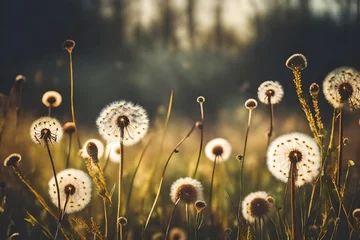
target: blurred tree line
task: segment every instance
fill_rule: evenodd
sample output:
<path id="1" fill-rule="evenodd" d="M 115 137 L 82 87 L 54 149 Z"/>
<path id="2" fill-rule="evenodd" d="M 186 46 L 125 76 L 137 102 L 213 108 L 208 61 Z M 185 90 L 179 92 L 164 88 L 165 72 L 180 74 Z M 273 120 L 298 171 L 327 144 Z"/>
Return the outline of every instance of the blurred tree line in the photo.
<path id="1" fill-rule="evenodd" d="M 195 101 L 198 95 L 205 95 L 208 107 L 207 113 L 216 113 L 219 108 L 226 106 L 241 106 L 247 97 L 256 97 L 257 86 L 265 80 L 278 80 L 284 85 L 286 98 L 285 107 L 297 104 L 290 73 L 283 63 L 292 53 L 300 52 L 307 56 L 309 63 L 308 69 L 304 73 L 305 89 L 314 81 L 321 83 L 326 74 L 334 68 L 345 65 L 360 69 L 358 58 L 360 57 L 359 46 L 360 35 L 359 0 L 247 0 L 252 12 L 248 19 L 251 27 L 245 30 L 241 29 L 243 33 L 251 32 L 251 37 L 246 41 L 239 39 L 239 32 L 224 23 L 224 17 L 227 13 L 225 6 L 227 1 L 215 0 L 211 1 L 189 0 L 180 1 L 185 8 L 181 11 L 174 7 L 174 0 L 152 0 L 152 8 L 142 11 L 156 11 L 156 15 L 146 27 L 140 20 L 144 13 L 135 7 L 146 1 L 138 0 L 131 0 L 36 1 L 14 0 L 3 2 L 2 13 L 1 76 L 1 92 L 8 92 L 15 76 L 20 73 L 28 77 L 24 99 L 27 109 L 42 111 L 40 99 L 43 91 L 55 89 L 64 95 L 64 106 L 58 111 L 68 111 L 68 56 L 61 48 L 62 41 L 66 39 L 74 39 L 77 44 L 74 52 L 75 84 L 77 110 L 80 114 L 79 120 L 92 122 L 103 106 L 113 100 L 126 99 L 143 105 L 153 113 L 159 104 L 166 104 L 170 90 L 175 89 L 175 108 L 179 113 L 198 114 L 198 107 Z M 196 15 L 210 1 L 212 14 L 210 18 L 212 22 L 211 28 L 205 33 L 196 20 Z M 336 6 L 336 15 L 326 12 L 322 14 L 315 14 L 312 5 L 315 1 L 327 5 Z M 184 30 L 179 37 L 179 25 Z M 238 12 L 240 18 L 243 12 Z"/>

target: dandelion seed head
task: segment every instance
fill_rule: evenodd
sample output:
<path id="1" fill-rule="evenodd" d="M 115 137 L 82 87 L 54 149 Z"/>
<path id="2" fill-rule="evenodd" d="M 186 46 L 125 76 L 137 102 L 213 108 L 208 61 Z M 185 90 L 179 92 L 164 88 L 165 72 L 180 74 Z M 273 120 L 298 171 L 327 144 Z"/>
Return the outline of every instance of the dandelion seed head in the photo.
<path id="1" fill-rule="evenodd" d="M 44 93 L 42 97 L 42 103 L 47 107 L 59 107 L 62 102 L 62 98 L 61 94 L 55 91 L 48 91 Z"/>
<path id="2" fill-rule="evenodd" d="M 176 227 L 175 227 L 171 229 L 169 235 L 169 239 L 172 240 L 185 240 L 187 239 L 187 235 L 183 229 Z"/>
<path id="3" fill-rule="evenodd" d="M 13 166 L 17 166 L 21 160 L 21 155 L 17 153 L 13 153 L 9 155 L 4 161 L 4 166 L 8 166 L 6 167 Z"/>
<path id="4" fill-rule="evenodd" d="M 291 163 L 296 164 L 297 174 L 295 182 L 296 186 L 300 187 L 305 183 L 310 183 L 318 176 L 320 169 L 320 150 L 314 139 L 304 134 L 295 132 L 293 133 L 287 134 L 280 136 L 272 141 L 268 148 L 267 155 L 267 165 L 270 172 L 278 179 L 284 182 L 288 182 Z"/>
<path id="5" fill-rule="evenodd" d="M 197 98 L 197 102 L 200 103 L 204 103 L 205 102 L 205 98 L 202 96 L 200 96 Z"/>
<path id="6" fill-rule="evenodd" d="M 266 192 L 260 191 L 256 192 L 251 193 L 245 197 L 242 203 L 242 214 L 245 220 L 246 220 L 251 224 L 255 223 L 255 221 L 257 221 L 261 220 L 261 224 L 262 224 L 272 215 L 275 208 L 274 206 L 274 202 L 273 198 L 269 198 L 269 196 Z"/>
<path id="7" fill-rule="evenodd" d="M 302 54 L 297 53 L 290 56 L 287 60 L 285 64 L 287 68 L 288 68 L 294 71 L 295 70 L 304 70 L 307 66 L 307 61 L 306 57 Z"/>
<path id="8" fill-rule="evenodd" d="M 119 141 L 120 137 L 121 137 L 120 128 L 124 128 L 124 137 L 125 138 L 121 139 L 124 145 L 127 146 L 135 144 L 143 138 L 147 132 L 149 124 L 149 120 L 146 112 L 141 106 L 125 101 L 118 101 L 112 103 L 106 107 L 101 111 L 99 116 L 96 122 L 100 135 L 108 142 Z"/>
<path id="9" fill-rule="evenodd" d="M 203 189 L 202 185 L 198 180 L 188 177 L 184 178 L 181 178 L 175 181 L 172 185 L 170 190 L 170 194 L 171 200 L 175 203 L 179 198 L 181 202 L 189 203 L 194 203 L 198 200 L 203 200 Z"/>
<path id="10" fill-rule="evenodd" d="M 245 105 L 245 106 L 248 110 L 252 110 L 256 108 L 258 104 L 256 100 L 252 98 L 251 98 L 247 100 L 244 105 Z"/>
<path id="11" fill-rule="evenodd" d="M 282 99 L 284 94 L 283 88 L 278 81 L 264 81 L 258 88 L 258 98 L 262 103 L 269 104 L 269 98 L 271 102 L 271 104 L 275 104 L 279 103 Z"/>
<path id="12" fill-rule="evenodd" d="M 40 145 L 44 142 L 53 143 L 58 143 L 61 139 L 63 135 L 63 130 L 61 125 L 57 119 L 50 117 L 41 117 L 33 122 L 30 128 L 30 135 L 33 142 Z"/>
<path id="13" fill-rule="evenodd" d="M 231 155 L 232 151 L 232 149 L 231 145 L 226 139 L 222 138 L 215 138 L 208 142 L 205 147 L 205 154 L 209 160 L 214 161 L 215 159 L 219 162 L 228 160 Z"/>
<path id="14" fill-rule="evenodd" d="M 347 105 L 351 108 L 360 108 L 360 75 L 358 71 L 352 68 L 348 67 L 340 67 L 330 72 L 325 78 L 323 82 L 323 89 L 324 95 L 328 102 L 335 108 L 341 108 L 345 105 Z"/>
<path id="15" fill-rule="evenodd" d="M 80 211 L 88 205 L 90 201 L 91 197 L 91 193 L 92 189 L 91 180 L 88 175 L 84 172 L 80 170 L 74 169 L 67 169 L 60 171 L 57 175 L 60 193 L 61 207 L 63 209 L 68 196 L 68 200 L 65 211 L 68 214 Z M 57 190 L 55 180 L 53 176 L 48 183 L 49 189 L 49 193 L 51 200 L 56 207 L 58 205 Z"/>
<path id="16" fill-rule="evenodd" d="M 84 143 L 82 148 L 80 151 L 80 156 L 83 158 L 92 159 L 96 161 L 100 159 L 103 156 L 104 152 L 104 146 L 102 142 L 99 140 L 94 138 L 88 140 Z"/>

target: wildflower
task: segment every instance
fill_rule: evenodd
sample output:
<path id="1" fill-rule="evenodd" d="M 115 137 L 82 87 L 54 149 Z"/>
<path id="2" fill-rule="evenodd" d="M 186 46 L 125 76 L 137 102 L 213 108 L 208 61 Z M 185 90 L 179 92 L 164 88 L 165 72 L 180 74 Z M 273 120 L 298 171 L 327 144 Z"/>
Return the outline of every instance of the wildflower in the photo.
<path id="1" fill-rule="evenodd" d="M 83 158 L 90 158 L 97 162 L 103 155 L 104 153 L 104 146 L 102 142 L 100 140 L 96 139 L 89 139 L 84 143 L 82 148 L 80 151 L 80 156 Z"/>
<path id="2" fill-rule="evenodd" d="M 325 78 L 323 84 L 323 89 L 325 97 L 330 104 L 335 108 L 341 108 L 347 103 L 350 108 L 360 108 L 360 79 L 359 72 L 353 68 L 347 67 L 342 67 L 334 70 L 329 73 Z"/>
<path id="3" fill-rule="evenodd" d="M 72 169 L 65 169 L 57 174 L 57 177 L 59 180 L 60 198 L 61 200 L 60 204 L 62 209 L 67 213 L 71 213 L 76 212 L 82 210 L 85 206 L 89 204 L 91 197 L 92 186 L 91 185 L 91 181 L 88 175 L 84 172 L 80 170 Z M 54 177 L 52 177 L 48 183 L 49 187 L 49 194 L 52 201 L 54 205 L 58 206 L 58 199 L 56 186 Z"/>
<path id="4" fill-rule="evenodd" d="M 306 57 L 302 54 L 297 53 L 290 56 L 287 60 L 285 64 L 288 68 L 294 71 L 295 70 L 302 70 L 306 68 L 307 66 L 307 61 Z"/>
<path id="5" fill-rule="evenodd" d="M 282 87 L 279 82 L 275 81 L 265 81 L 259 86 L 258 91 L 258 99 L 262 102 L 266 104 L 276 104 L 280 102 L 281 101 L 284 94 L 283 88 Z"/>
<path id="6" fill-rule="evenodd" d="M 62 102 L 62 98 L 61 94 L 55 91 L 48 91 L 44 93 L 42 97 L 42 103 L 47 107 L 59 107 Z"/>
<path id="7" fill-rule="evenodd" d="M 226 139 L 220 138 L 215 138 L 208 142 L 205 147 L 205 154 L 209 160 L 214 161 L 216 157 L 217 159 L 217 161 L 226 161 L 231 156 L 232 148 L 230 144 Z"/>
<path id="8" fill-rule="evenodd" d="M 4 161 L 4 166 L 8 166 L 6 167 L 13 166 L 17 166 L 21 160 L 21 155 L 17 153 L 13 153 L 9 155 Z"/>
<path id="9" fill-rule="evenodd" d="M 257 191 L 259 192 L 255 192 L 251 193 L 245 197 L 242 203 L 242 214 L 245 220 L 246 220 L 251 224 L 255 223 L 256 221 L 260 221 L 260 224 L 262 224 L 272 215 L 275 208 L 274 203 L 274 199 L 267 194 L 268 193 L 261 191 Z"/>
<path id="10" fill-rule="evenodd" d="M 311 182 L 319 175 L 320 161 L 320 153 L 319 148 L 314 139 L 304 134 L 295 132 L 293 133 L 283 135 L 275 139 L 270 145 L 267 152 L 267 165 L 270 172 L 278 179 L 284 182 L 288 182 L 291 163 L 295 163 L 297 171 L 296 179 L 295 183 L 298 187 L 302 186 L 306 182 Z"/>
<path id="11" fill-rule="evenodd" d="M 116 141 L 117 142 L 111 142 L 107 144 L 105 152 L 106 157 L 110 159 L 109 160 L 115 163 L 119 163 L 121 158 L 121 152 L 120 143 Z"/>
<path id="12" fill-rule="evenodd" d="M 61 124 L 59 123 L 57 119 L 50 117 L 41 117 L 33 122 L 30 128 L 30 135 L 33 142 L 37 144 L 42 144 L 42 142 L 51 143 L 56 143 L 60 141 L 62 137 L 63 133 Z"/>
<path id="13" fill-rule="evenodd" d="M 187 236 L 184 230 L 180 228 L 176 227 L 175 227 L 170 230 L 169 239 L 172 240 L 186 240 L 187 238 Z"/>
<path id="14" fill-rule="evenodd" d="M 120 139 L 124 145 L 132 145 L 137 143 L 144 137 L 147 132 L 149 124 L 149 120 L 146 111 L 142 107 L 138 105 L 134 105 L 133 103 L 124 101 L 117 101 L 112 103 L 103 109 L 100 114 L 96 122 L 99 132 L 105 140 L 109 142 L 118 141 L 121 136 L 121 128 L 123 128 L 124 134 L 123 139 Z"/>
<path id="15" fill-rule="evenodd" d="M 202 184 L 198 181 L 192 178 L 188 177 L 184 178 L 181 178 L 177 180 L 172 184 L 170 192 L 170 196 L 172 200 L 175 203 L 180 197 L 180 200 L 186 203 L 194 203 L 198 200 L 202 200 L 203 198 L 203 189 Z"/>
<path id="16" fill-rule="evenodd" d="M 252 110 L 256 108 L 258 104 L 256 100 L 251 98 L 247 100 L 244 105 L 245 105 L 245 106 L 248 110 Z"/>

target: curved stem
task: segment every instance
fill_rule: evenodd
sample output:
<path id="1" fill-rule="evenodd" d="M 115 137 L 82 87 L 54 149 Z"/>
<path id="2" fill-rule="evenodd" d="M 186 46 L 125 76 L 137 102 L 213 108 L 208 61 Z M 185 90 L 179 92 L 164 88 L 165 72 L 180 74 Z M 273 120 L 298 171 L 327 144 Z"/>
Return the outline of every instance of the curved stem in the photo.
<path id="1" fill-rule="evenodd" d="M 215 157 L 213 167 L 211 180 L 209 196 L 209 205 L 210 213 L 211 223 L 211 227 L 214 223 L 214 217 L 212 209 L 212 198 L 213 188 L 213 184 L 215 172 L 217 157 L 216 155 Z"/>
<path id="2" fill-rule="evenodd" d="M 75 127 L 75 131 L 77 136 L 77 140 L 79 149 L 81 149 L 81 145 L 80 138 L 78 131 L 78 130 L 75 118 L 74 103 L 74 86 L 73 69 L 72 57 L 72 53 L 71 51 L 67 51 L 69 52 L 69 59 L 70 77 L 70 98 L 71 106 L 72 122 L 74 123 Z"/>
<path id="3" fill-rule="evenodd" d="M 170 227 L 172 219 L 173 218 L 176 207 L 180 200 L 180 198 L 178 198 L 174 205 L 170 218 L 168 224 L 166 231 L 164 240 L 167 240 Z"/>
<path id="4" fill-rule="evenodd" d="M 198 156 L 196 166 L 192 177 L 195 178 L 198 168 L 202 152 L 203 144 L 203 137 L 204 129 L 203 131 L 204 125 L 204 115 L 203 102 L 199 102 L 200 108 L 201 121 L 200 134 L 200 142 Z"/>
<path id="5" fill-rule="evenodd" d="M 167 160 L 163 169 L 162 176 L 159 185 L 157 193 L 153 204 L 143 229 L 142 238 L 144 238 L 144 234 L 146 230 L 152 214 L 158 201 L 162 186 L 163 183 L 166 170 L 171 158 L 175 152 L 177 152 L 178 147 L 191 135 L 194 130 L 196 126 L 196 124 L 194 124 L 191 129 L 186 136 L 182 139 L 180 141 L 175 147 L 169 156 Z"/>

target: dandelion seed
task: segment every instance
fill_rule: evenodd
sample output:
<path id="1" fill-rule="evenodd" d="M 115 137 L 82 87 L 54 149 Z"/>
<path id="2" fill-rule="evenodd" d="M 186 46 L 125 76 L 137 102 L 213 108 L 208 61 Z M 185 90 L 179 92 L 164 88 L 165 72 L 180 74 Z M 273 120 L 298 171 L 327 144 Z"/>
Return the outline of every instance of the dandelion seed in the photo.
<path id="1" fill-rule="evenodd" d="M 65 169 L 57 174 L 57 178 L 59 179 L 60 198 L 61 200 L 60 204 L 62 209 L 67 213 L 72 213 L 80 211 L 88 205 L 90 201 L 92 188 L 91 181 L 88 175 L 84 172 L 80 170 L 74 169 Z M 55 180 L 53 176 L 48 183 L 49 187 L 49 194 L 52 201 L 54 205 L 58 206 L 58 202 L 57 190 L 55 184 Z"/>
<path id="2" fill-rule="evenodd" d="M 242 203 L 242 214 L 245 220 L 247 220 L 250 224 L 254 224 L 256 222 L 254 221 L 259 221 L 261 225 L 265 223 L 271 216 L 273 213 L 275 209 L 274 203 L 274 199 L 267 194 L 268 193 L 261 191 L 257 191 L 259 192 L 255 192 L 251 193 L 245 197 Z"/>
<path id="3" fill-rule="evenodd" d="M 265 81 L 259 86 L 258 91 L 258 99 L 262 102 L 268 105 L 270 100 L 270 104 L 276 104 L 280 102 L 282 100 L 284 93 L 283 89 L 279 82 L 275 81 Z"/>
<path id="4" fill-rule="evenodd" d="M 219 162 L 228 160 L 231 155 L 232 151 L 232 149 L 231 145 L 226 139 L 220 138 L 215 138 L 208 142 L 205 147 L 205 154 L 209 160 L 214 161 L 216 157 L 218 162 L 219 160 Z"/>
<path id="5" fill-rule="evenodd" d="M 44 141 L 48 143 L 58 143 L 61 139 L 63 135 L 62 127 L 60 123 L 59 123 L 57 119 L 50 117 L 41 117 L 33 122 L 30 128 L 30 135 L 33 142 L 41 145 Z"/>
<path id="6" fill-rule="evenodd" d="M 198 181 L 192 178 L 188 177 L 184 178 L 181 178 L 177 180 L 173 183 L 171 187 L 170 194 L 171 199 L 174 203 L 179 199 L 184 202 L 187 203 L 194 203 L 198 200 L 202 200 L 203 198 L 203 189 L 202 184 Z"/>
<path id="7" fill-rule="evenodd" d="M 118 101 L 112 103 L 106 107 L 101 111 L 99 116 L 96 122 L 99 132 L 102 137 L 109 142 L 121 140 L 125 146 L 129 146 L 135 144 L 141 140 L 147 132 L 149 124 L 149 120 L 146 111 L 142 107 L 138 105 L 134 105 L 133 103 L 124 101 Z M 121 134 L 120 128 L 124 128 L 124 138 L 120 140 Z"/>
<path id="8" fill-rule="evenodd" d="M 346 104 L 351 108 L 360 108 L 360 73 L 356 70 L 352 68 L 348 67 L 340 67 L 330 72 L 325 78 L 323 83 L 323 87 L 324 95 L 328 102 L 335 108 L 342 108 Z"/>
<path id="9" fill-rule="evenodd" d="M 297 174 L 295 182 L 296 186 L 301 187 L 305 182 L 310 183 L 318 176 L 320 167 L 320 153 L 319 148 L 314 139 L 304 134 L 295 132 L 293 133 L 283 135 L 273 140 L 268 149 L 267 154 L 267 165 L 270 172 L 278 179 L 284 182 L 288 182 L 291 163 L 296 163 Z"/>
<path id="10" fill-rule="evenodd" d="M 48 91 L 44 93 L 42 97 L 42 103 L 47 107 L 52 108 L 60 106 L 60 105 L 62 102 L 62 98 L 61 94 L 55 91 Z"/>
<path id="11" fill-rule="evenodd" d="M 307 66 L 307 61 L 306 57 L 302 54 L 297 53 L 290 56 L 287 60 L 285 64 L 288 68 L 294 71 L 295 70 L 304 70 Z"/>
<path id="12" fill-rule="evenodd" d="M 104 152 L 104 146 L 102 142 L 100 140 L 96 139 L 89 139 L 84 143 L 82 148 L 80 151 L 80 156 L 83 158 L 94 159 L 92 160 L 97 161 L 103 156 Z"/>
<path id="13" fill-rule="evenodd" d="M 187 239 L 187 235 L 183 229 L 175 227 L 170 230 L 169 239 L 172 240 L 185 240 Z"/>
<path id="14" fill-rule="evenodd" d="M 21 155 L 17 153 L 13 153 L 9 155 L 4 161 L 4 166 L 8 166 L 6 167 L 13 166 L 17 166 L 21 160 Z"/>
<path id="15" fill-rule="evenodd" d="M 360 221 L 360 208 L 356 208 L 358 209 L 355 209 L 352 213 L 353 218 L 357 221 Z"/>

